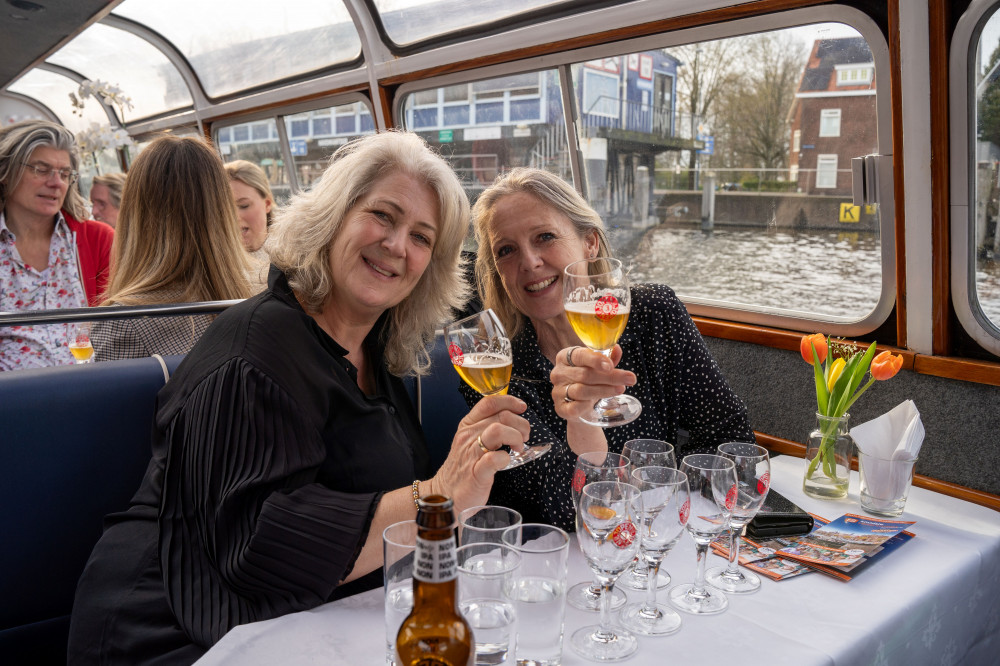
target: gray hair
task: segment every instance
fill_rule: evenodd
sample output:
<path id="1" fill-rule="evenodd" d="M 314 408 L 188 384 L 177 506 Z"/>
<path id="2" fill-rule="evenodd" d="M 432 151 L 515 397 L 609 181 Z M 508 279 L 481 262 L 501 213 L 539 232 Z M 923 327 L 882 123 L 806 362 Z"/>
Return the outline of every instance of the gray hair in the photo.
<path id="1" fill-rule="evenodd" d="M 612 256 L 603 221 L 584 198 L 571 185 L 555 174 L 535 168 L 518 167 L 498 176 L 492 184 L 480 194 L 472 210 L 474 228 L 478 249 L 475 265 L 476 280 L 484 308 L 491 308 L 498 316 L 511 338 L 516 337 L 524 327 L 525 315 L 518 310 L 505 290 L 489 242 L 489 233 L 497 205 L 503 197 L 518 193 L 525 193 L 531 195 L 568 218 L 581 239 L 595 232 L 598 239 L 597 257 L 608 257 Z"/>
<path id="2" fill-rule="evenodd" d="M 6 206 L 8 194 L 15 189 L 25 171 L 25 165 L 37 147 L 48 147 L 68 153 L 73 171 L 79 171 L 80 158 L 74 135 L 63 126 L 45 120 L 29 120 L 16 123 L 0 129 L 0 209 Z M 67 194 L 62 207 L 74 217 L 81 220 L 87 217 L 88 209 L 76 183 L 71 183 L 67 189 Z"/>
<path id="3" fill-rule="evenodd" d="M 333 287 L 329 259 L 330 246 L 340 233 L 344 217 L 377 180 L 392 173 L 401 172 L 427 185 L 436 194 L 440 216 L 438 232 L 428 267 L 409 296 L 391 309 L 385 348 L 385 358 L 390 371 L 396 375 L 425 374 L 430 365 L 428 347 L 433 340 L 434 333 L 468 298 L 469 286 L 465 283 L 461 248 L 469 227 L 469 202 L 460 182 L 445 160 L 415 134 L 398 131 L 388 131 L 357 139 L 341 147 L 332 155 L 330 164 L 311 190 L 297 195 L 277 215 L 265 245 L 272 262 L 284 272 L 307 311 L 319 312 Z"/>
<path id="4" fill-rule="evenodd" d="M 101 185 L 106 186 L 109 192 L 110 202 L 115 209 L 120 209 L 122 192 L 126 179 L 126 174 L 122 173 L 110 173 L 101 175 L 95 176 L 91 185 Z"/>

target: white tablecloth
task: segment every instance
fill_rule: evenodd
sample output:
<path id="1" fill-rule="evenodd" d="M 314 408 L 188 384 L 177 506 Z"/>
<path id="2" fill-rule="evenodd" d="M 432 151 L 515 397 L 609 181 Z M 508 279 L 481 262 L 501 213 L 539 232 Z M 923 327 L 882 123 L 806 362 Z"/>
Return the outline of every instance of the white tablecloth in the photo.
<path id="1" fill-rule="evenodd" d="M 915 666 L 925 664 L 997 664 L 1000 651 L 1000 512 L 932 492 L 913 487 L 902 519 L 917 521 L 910 529 L 917 537 L 846 584 L 818 573 L 778 582 L 764 578 L 761 590 L 749 595 L 728 595 L 730 607 L 720 615 L 702 617 L 683 614 L 681 631 L 663 638 L 640 637 L 639 652 L 627 661 L 634 665 L 755 663 L 800 665 L 863 664 Z M 198 666 L 233 665 L 384 665 L 383 601 L 381 588 L 308 611 L 235 628 L 197 662 Z M 849 498 L 837 501 L 814 500 L 801 493 L 802 459 L 780 456 L 773 459 L 772 486 L 810 512 L 832 519 L 847 513 L 863 513 L 858 503 L 857 472 L 852 472 Z M 695 571 L 694 544 L 685 536 L 663 562 L 674 583 L 693 581 Z M 571 546 L 570 584 L 590 578 L 588 569 L 576 545 Z M 597 620 L 597 615 L 567 608 L 566 633 Z M 567 645 L 562 656 L 564 666 L 593 664 L 574 653 Z M 711 554 L 708 567 L 723 564 L 723 559 Z M 628 591 L 630 601 L 641 600 L 641 593 Z"/>

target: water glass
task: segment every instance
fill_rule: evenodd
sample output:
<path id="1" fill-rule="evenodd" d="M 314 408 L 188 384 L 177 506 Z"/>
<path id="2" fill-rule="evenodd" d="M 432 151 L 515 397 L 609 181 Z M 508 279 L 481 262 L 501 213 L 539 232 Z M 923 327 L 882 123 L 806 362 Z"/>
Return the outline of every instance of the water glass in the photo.
<path id="1" fill-rule="evenodd" d="M 917 458 L 882 458 L 865 454 L 859 450 L 858 455 L 860 478 L 860 505 L 865 512 L 884 517 L 896 517 L 902 514 L 911 485 Z"/>
<path id="2" fill-rule="evenodd" d="M 519 666 L 558 666 L 561 662 L 566 598 L 568 559 L 570 538 L 566 532 L 555 526 L 527 522 L 504 532 L 503 542 L 517 550 L 521 556 L 521 564 L 515 574 L 514 599 L 517 618 L 516 661 Z"/>
<path id="3" fill-rule="evenodd" d="M 461 512 L 458 517 L 458 544 L 463 545 L 482 542 L 498 544 L 502 542 L 502 535 L 509 528 L 520 524 L 522 520 L 519 512 L 506 507 L 490 505 L 470 507 Z"/>
<path id="4" fill-rule="evenodd" d="M 515 644 L 515 612 L 513 595 L 515 584 L 514 575 L 520 564 L 520 555 L 515 549 L 502 544 L 482 542 L 460 546 L 456 551 L 459 579 L 459 609 L 472 629 L 475 642 L 475 663 L 479 666 L 513 663 Z"/>
<path id="5" fill-rule="evenodd" d="M 417 527 L 414 519 L 396 523 L 387 527 L 383 532 L 383 561 L 386 646 L 385 658 L 387 666 L 395 666 L 395 640 L 401 624 L 411 611 L 413 604 L 412 576 L 416 543 Z"/>

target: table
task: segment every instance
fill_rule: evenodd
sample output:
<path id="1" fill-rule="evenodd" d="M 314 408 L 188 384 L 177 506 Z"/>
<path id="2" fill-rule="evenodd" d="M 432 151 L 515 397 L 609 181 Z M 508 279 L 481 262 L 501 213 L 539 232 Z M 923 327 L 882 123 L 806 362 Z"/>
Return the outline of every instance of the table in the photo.
<path id="1" fill-rule="evenodd" d="M 918 488 L 913 487 L 902 519 L 917 521 L 910 529 L 917 537 L 846 584 L 818 573 L 776 582 L 763 577 L 761 590 L 749 595 L 729 595 L 730 607 L 720 615 L 703 617 L 684 614 L 681 631 L 663 638 L 640 637 L 639 651 L 626 662 L 631 665 L 755 663 L 807 665 L 850 664 L 995 664 L 1000 646 L 1000 512 Z M 377 589 L 306 611 L 234 628 L 196 664 L 200 666 L 237 665 L 384 665 L 383 590 Z M 853 472 L 848 497 L 840 501 L 815 500 L 801 493 L 802 459 L 779 455 L 772 460 L 772 487 L 807 510 L 832 520 L 846 513 L 860 513 L 857 472 Z M 663 563 L 675 583 L 693 581 L 695 571 L 694 543 L 685 535 Z M 569 584 L 589 579 L 589 571 L 577 546 L 571 545 Z M 598 615 L 567 607 L 566 636 L 580 626 L 595 623 Z M 574 653 L 566 644 L 563 655 L 563 666 L 594 664 Z M 641 593 L 628 591 L 630 602 L 641 600 Z M 710 554 L 709 568 L 724 561 Z"/>

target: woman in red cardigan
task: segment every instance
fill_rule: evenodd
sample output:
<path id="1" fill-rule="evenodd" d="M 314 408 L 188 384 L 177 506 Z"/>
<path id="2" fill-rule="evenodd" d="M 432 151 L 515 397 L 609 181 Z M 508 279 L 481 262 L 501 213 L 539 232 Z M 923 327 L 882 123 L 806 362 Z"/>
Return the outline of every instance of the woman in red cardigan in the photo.
<path id="1" fill-rule="evenodd" d="M 47 121 L 31 120 L 0 128 L 0 311 L 43 310 L 92 306 L 97 304 L 107 282 L 113 233 L 111 226 L 87 219 L 84 201 L 74 185 L 78 177 L 79 156 L 73 135 L 63 127 Z M 73 363 L 67 345 L 67 324 L 0 327 L 0 370 L 5 370 Z"/>

